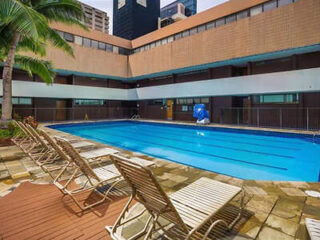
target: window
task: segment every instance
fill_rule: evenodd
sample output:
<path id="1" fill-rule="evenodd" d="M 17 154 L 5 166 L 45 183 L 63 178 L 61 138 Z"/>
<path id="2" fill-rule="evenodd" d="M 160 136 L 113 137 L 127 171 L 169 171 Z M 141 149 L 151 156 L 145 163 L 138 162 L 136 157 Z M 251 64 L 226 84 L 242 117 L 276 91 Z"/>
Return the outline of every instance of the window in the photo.
<path id="1" fill-rule="evenodd" d="M 226 19 L 226 23 L 230 23 L 236 21 L 236 16 L 234 13 L 233 15 L 227 16 Z"/>
<path id="2" fill-rule="evenodd" d="M 175 37 L 171 36 L 166 39 L 168 39 L 168 43 L 172 42 L 173 40 L 174 42 L 174 38 Z"/>
<path id="3" fill-rule="evenodd" d="M 202 32 L 206 30 L 206 25 L 202 25 L 198 27 L 198 33 Z"/>
<path id="4" fill-rule="evenodd" d="M 297 93 L 295 94 L 282 94 L 266 95 L 262 95 L 254 96 L 254 103 L 292 103 L 298 103 L 299 101 L 299 94 Z"/>
<path id="5" fill-rule="evenodd" d="M 98 47 L 100 50 L 105 50 L 106 48 L 106 44 L 105 43 L 99 42 Z"/>
<path id="6" fill-rule="evenodd" d="M 74 102 L 75 105 L 104 105 L 104 100 L 98 100 L 100 99 L 95 100 L 87 99 L 75 99 Z"/>
<path id="7" fill-rule="evenodd" d="M 189 30 L 187 30 L 182 33 L 182 37 L 186 37 L 190 35 L 190 34 Z"/>
<path id="8" fill-rule="evenodd" d="M 113 52 L 113 46 L 109 44 L 106 44 L 106 51 L 111 52 Z"/>
<path id="9" fill-rule="evenodd" d="M 200 104 L 201 103 L 201 99 L 199 98 L 194 98 L 194 104 Z"/>
<path id="10" fill-rule="evenodd" d="M 256 6 L 250 9 L 250 16 L 254 16 L 259 14 L 262 13 L 262 5 L 257 5 L 259 6 Z"/>
<path id="11" fill-rule="evenodd" d="M 147 1 L 145 0 L 137 0 L 137 3 L 141 5 L 146 8 L 147 6 Z"/>
<path id="12" fill-rule="evenodd" d="M 237 20 L 238 20 L 248 17 L 249 12 L 247 11 L 249 10 L 247 10 L 237 13 Z"/>
<path id="13" fill-rule="evenodd" d="M 78 36 L 74 36 L 74 40 L 75 44 L 80 45 L 82 45 L 82 37 Z"/>
<path id="14" fill-rule="evenodd" d="M 214 28 L 215 28 L 215 22 L 214 21 L 206 24 L 206 29 L 208 30 Z"/>
<path id="15" fill-rule="evenodd" d="M 129 55 L 129 50 L 124 48 L 121 48 L 120 46 L 119 50 L 119 54 L 124 55 Z"/>
<path id="16" fill-rule="evenodd" d="M 12 100 L 12 104 L 15 105 L 32 105 L 32 98 L 17 97 L 13 97 Z M 0 97 L 0 104 L 2 104 L 2 97 Z"/>
<path id="17" fill-rule="evenodd" d="M 160 46 L 161 44 L 161 40 L 159 40 L 156 42 L 156 46 Z"/>
<path id="18" fill-rule="evenodd" d="M 188 110 L 188 105 L 182 105 L 181 109 L 182 111 L 183 112 L 187 112 Z"/>
<path id="19" fill-rule="evenodd" d="M 157 100 L 152 100 L 148 101 L 148 105 L 165 105 L 165 100 L 159 99 L 155 99 Z"/>
<path id="20" fill-rule="evenodd" d="M 98 49 L 98 41 L 92 40 L 91 43 L 91 47 L 97 49 Z"/>
<path id="21" fill-rule="evenodd" d="M 113 53 L 115 53 L 119 54 L 119 47 L 113 46 Z"/>
<path id="22" fill-rule="evenodd" d="M 151 45 L 146 45 L 145 48 L 145 50 L 149 50 L 150 46 Z"/>
<path id="23" fill-rule="evenodd" d="M 87 47 L 91 47 L 91 40 L 87 38 L 83 38 L 83 45 Z"/>
<path id="24" fill-rule="evenodd" d="M 264 11 L 264 12 L 272 10 L 276 8 L 277 8 L 277 0 L 274 0 L 264 3 L 263 7 Z"/>
<path id="25" fill-rule="evenodd" d="M 155 42 L 151 43 L 151 46 L 149 47 L 154 48 L 155 46 Z"/>
<path id="26" fill-rule="evenodd" d="M 73 42 L 74 41 L 73 36 L 72 34 L 68 33 L 64 33 L 63 36 L 65 40 L 69 42 Z"/>
<path id="27" fill-rule="evenodd" d="M 64 38 L 64 33 L 60 31 L 56 30 L 56 31 L 60 36 L 60 37 Z"/>
<path id="28" fill-rule="evenodd" d="M 177 40 L 181 38 L 183 36 L 181 35 L 183 34 L 179 33 L 175 35 L 175 40 Z"/>
<path id="29" fill-rule="evenodd" d="M 193 35 L 197 33 L 198 31 L 198 29 L 196 28 L 192 28 L 190 31 L 190 35 Z"/>
<path id="30" fill-rule="evenodd" d="M 208 104 L 210 101 L 210 99 L 208 98 L 201 98 L 201 103 L 206 104 Z"/>
<path id="31" fill-rule="evenodd" d="M 216 27 L 217 27 L 221 26 L 225 24 L 225 19 L 223 18 L 216 20 Z"/>
<path id="32" fill-rule="evenodd" d="M 278 5 L 279 7 L 282 6 L 289 4 L 293 2 L 293 0 L 278 0 Z"/>
<path id="33" fill-rule="evenodd" d="M 161 45 L 163 45 L 167 43 L 167 39 L 166 38 L 161 40 Z"/>

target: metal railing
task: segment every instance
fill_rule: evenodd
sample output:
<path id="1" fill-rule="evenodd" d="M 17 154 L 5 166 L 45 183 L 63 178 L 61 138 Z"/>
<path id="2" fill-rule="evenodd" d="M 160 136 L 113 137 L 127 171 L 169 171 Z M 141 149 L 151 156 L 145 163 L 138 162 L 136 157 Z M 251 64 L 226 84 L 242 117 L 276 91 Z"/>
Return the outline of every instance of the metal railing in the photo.
<path id="1" fill-rule="evenodd" d="M 89 120 L 117 119 L 129 118 L 135 114 L 137 114 L 137 110 L 135 108 L 117 107 L 77 107 L 73 108 L 13 108 L 13 114 L 17 116 L 22 118 L 28 116 L 34 116 L 37 121 L 44 122 L 72 121 Z"/>
<path id="2" fill-rule="evenodd" d="M 244 126 L 249 126 L 269 128 L 283 128 L 290 129 L 313 130 L 320 130 L 320 108 L 299 108 L 295 107 L 289 108 L 282 108 L 213 108 L 213 113 L 209 112 L 211 122 L 215 123 Z M 86 107 L 64 108 L 14 108 L 12 113 L 17 114 L 21 117 L 30 116 L 30 115 L 35 117 L 37 121 L 44 122 L 71 121 L 88 120 L 119 119 L 136 119 L 141 118 L 159 120 L 167 120 L 167 110 L 158 108 L 144 110 L 133 107 L 108 107 L 103 106 L 99 107 Z M 193 113 L 192 111 L 183 112 L 175 110 L 172 115 L 174 120 L 179 121 L 194 122 Z"/>
<path id="3" fill-rule="evenodd" d="M 219 120 L 219 123 L 223 124 L 242 125 L 261 127 L 283 128 L 290 129 L 319 130 L 320 130 L 320 108 L 301 108 L 294 107 L 290 108 L 222 108 L 218 111 L 213 113 L 213 121 Z"/>

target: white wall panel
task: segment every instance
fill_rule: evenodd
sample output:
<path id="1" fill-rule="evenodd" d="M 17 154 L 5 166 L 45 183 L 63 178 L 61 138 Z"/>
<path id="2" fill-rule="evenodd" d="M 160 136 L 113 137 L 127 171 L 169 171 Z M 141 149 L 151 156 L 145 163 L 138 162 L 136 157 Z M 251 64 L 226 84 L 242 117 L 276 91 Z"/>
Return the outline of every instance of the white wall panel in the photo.
<path id="1" fill-rule="evenodd" d="M 132 89 L 122 89 L 68 85 L 59 84 L 47 85 L 43 83 L 22 81 L 13 81 L 13 96 L 30 97 L 57 98 L 101 99 L 118 100 L 135 100 L 152 99 L 171 98 L 184 97 L 207 96 L 222 96 L 260 94 L 285 93 L 294 92 L 311 92 L 320 91 L 320 68 L 310 69 L 275 73 L 236 77 L 182 83 Z M 2 95 L 2 81 L 0 81 L 0 95 Z"/>

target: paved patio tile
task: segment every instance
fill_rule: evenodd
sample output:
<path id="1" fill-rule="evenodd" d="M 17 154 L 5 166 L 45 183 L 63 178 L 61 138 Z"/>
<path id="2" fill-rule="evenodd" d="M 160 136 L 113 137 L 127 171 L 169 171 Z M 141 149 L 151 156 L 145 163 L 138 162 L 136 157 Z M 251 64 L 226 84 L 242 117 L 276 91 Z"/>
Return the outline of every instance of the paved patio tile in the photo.
<path id="1" fill-rule="evenodd" d="M 253 219 L 249 219 L 249 220 L 245 222 L 243 226 L 240 227 L 239 232 L 241 234 L 247 237 L 249 237 L 255 239 L 257 236 L 262 226 L 262 223 Z"/>
<path id="2" fill-rule="evenodd" d="M 5 164 L 13 180 L 14 179 L 27 178 L 31 176 L 24 166 L 20 161 L 16 160 L 17 161 L 13 161 L 5 162 Z"/>
<path id="3" fill-rule="evenodd" d="M 20 150 L 20 148 L 14 145 L 15 146 L 12 146 L 0 147 L 0 161 L 11 161 L 16 160 L 21 158 L 26 155 Z"/>
<path id="4" fill-rule="evenodd" d="M 267 194 L 262 188 L 258 187 L 251 187 L 248 186 L 244 187 L 245 191 L 249 194 L 256 195 L 267 195 Z"/>
<path id="5" fill-rule="evenodd" d="M 267 196 L 255 196 L 248 202 L 247 207 L 250 208 L 255 209 L 263 212 L 268 213 L 271 211 L 275 204 L 277 200 L 277 197 Z"/>
<path id="6" fill-rule="evenodd" d="M 284 218 L 279 217 L 272 214 L 267 218 L 266 225 L 273 228 L 278 230 L 286 234 L 294 237 L 297 231 L 299 225 L 296 222 L 288 220 Z"/>
<path id="7" fill-rule="evenodd" d="M 303 196 L 301 197 L 307 196 L 303 191 L 297 188 L 279 188 L 288 195 L 291 196 Z"/>
<path id="8" fill-rule="evenodd" d="M 294 237 L 288 235 L 272 228 L 264 226 L 260 233 L 259 234 L 257 239 L 260 240 L 294 240 Z"/>
<path id="9" fill-rule="evenodd" d="M 286 197 L 280 197 L 276 204 L 271 213 L 279 217 L 296 222 L 299 222 L 300 217 L 302 213 L 302 209 L 303 209 L 305 203 L 300 199 L 296 197 L 295 198 L 291 197 L 292 198 Z"/>

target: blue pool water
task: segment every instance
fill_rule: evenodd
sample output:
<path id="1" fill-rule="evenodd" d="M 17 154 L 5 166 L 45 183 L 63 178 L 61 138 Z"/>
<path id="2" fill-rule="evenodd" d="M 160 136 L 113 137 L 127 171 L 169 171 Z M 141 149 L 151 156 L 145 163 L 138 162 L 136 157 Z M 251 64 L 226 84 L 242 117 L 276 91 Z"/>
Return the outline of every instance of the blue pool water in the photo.
<path id="1" fill-rule="evenodd" d="M 320 161 L 320 139 L 306 135 L 275 133 L 270 132 L 201 127 L 170 124 L 124 121 L 115 121 L 113 122 L 102 122 L 96 123 L 52 125 L 48 127 L 99 142 L 138 152 L 206 170 L 244 179 L 286 181 L 319 181 Z"/>

